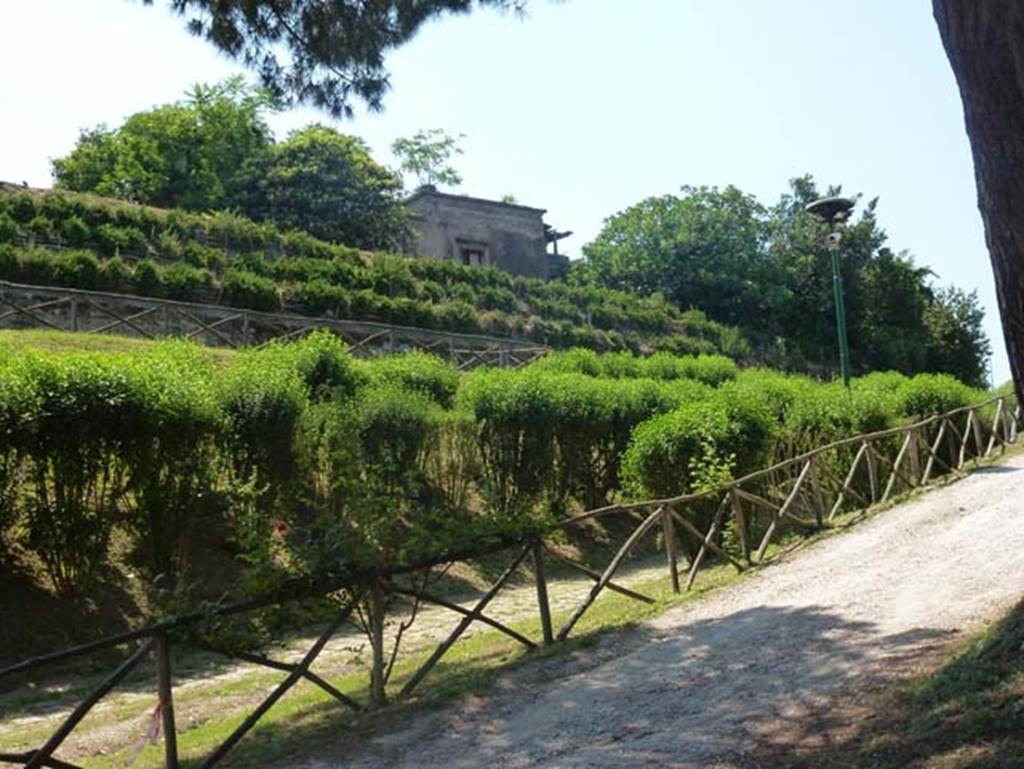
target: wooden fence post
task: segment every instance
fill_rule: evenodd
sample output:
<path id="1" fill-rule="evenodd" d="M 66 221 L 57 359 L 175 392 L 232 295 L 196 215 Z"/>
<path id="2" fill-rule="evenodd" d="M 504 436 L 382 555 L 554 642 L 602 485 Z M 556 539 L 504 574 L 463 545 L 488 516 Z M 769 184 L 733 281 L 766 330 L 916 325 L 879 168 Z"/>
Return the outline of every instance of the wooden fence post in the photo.
<path id="1" fill-rule="evenodd" d="M 946 436 L 946 444 L 949 455 L 949 461 L 947 466 L 954 470 L 960 468 L 957 462 L 958 452 L 956 443 L 955 426 L 950 419 L 944 417 L 943 424 L 947 427 Z"/>
<path id="2" fill-rule="evenodd" d="M 997 441 L 999 441 L 1001 446 L 1005 449 L 1002 438 L 999 434 L 999 429 L 1002 419 L 1004 404 L 1004 399 L 1000 398 L 997 405 L 997 409 L 992 422 L 990 438 L 985 452 L 985 456 L 989 456 L 994 448 Z"/>
<path id="3" fill-rule="evenodd" d="M 166 632 L 162 632 L 156 636 L 154 649 L 156 658 L 158 683 L 158 705 L 161 714 L 164 739 L 165 769 L 178 769 L 178 762 L 175 720 L 173 702 L 173 686 L 170 655 L 170 643 Z"/>
<path id="4" fill-rule="evenodd" d="M 825 501 L 821 484 L 820 455 L 815 454 L 812 460 L 811 479 L 814 504 L 814 516 L 817 527 L 823 527 L 823 521 Z"/>
<path id="5" fill-rule="evenodd" d="M 732 488 L 729 492 L 731 499 L 731 504 L 738 538 L 741 549 L 741 556 L 747 564 L 751 564 L 751 556 L 748 537 L 746 518 L 739 495 L 736 493 L 736 489 Z"/>
<path id="6" fill-rule="evenodd" d="M 976 459 L 978 462 L 983 458 L 986 452 L 984 446 L 982 434 L 981 417 L 973 408 L 970 413 L 974 416 L 973 425 L 973 431 L 975 443 Z"/>
<path id="7" fill-rule="evenodd" d="M 872 504 L 878 503 L 878 484 L 877 461 L 875 455 L 874 447 L 865 441 L 867 447 L 866 454 L 871 500 Z"/>
<path id="8" fill-rule="evenodd" d="M 680 594 L 680 586 L 677 559 L 677 555 L 674 524 L 672 519 L 670 510 L 666 507 L 662 515 L 663 533 L 667 559 L 671 578 L 673 593 Z"/>
<path id="9" fill-rule="evenodd" d="M 897 483 L 900 478 L 899 473 L 901 464 L 906 456 L 912 442 L 914 430 L 909 430 L 895 459 L 892 464 L 892 469 L 882 496 L 883 502 L 889 498 L 890 494 L 897 490 Z"/>
<path id="10" fill-rule="evenodd" d="M 533 545 L 532 554 L 541 624 L 544 644 L 549 645 L 553 643 L 554 637 L 545 573 L 543 544 L 539 540 Z"/>
<path id="11" fill-rule="evenodd" d="M 909 458 L 910 474 L 914 484 L 920 485 L 921 478 L 920 457 L 920 447 L 921 437 L 916 427 L 910 431 Z"/>
<path id="12" fill-rule="evenodd" d="M 967 419 L 963 433 L 960 437 L 961 441 L 957 464 L 958 469 L 962 468 L 967 458 L 966 454 L 967 450 L 967 445 L 974 421 L 974 414 L 973 410 L 969 410 Z"/>

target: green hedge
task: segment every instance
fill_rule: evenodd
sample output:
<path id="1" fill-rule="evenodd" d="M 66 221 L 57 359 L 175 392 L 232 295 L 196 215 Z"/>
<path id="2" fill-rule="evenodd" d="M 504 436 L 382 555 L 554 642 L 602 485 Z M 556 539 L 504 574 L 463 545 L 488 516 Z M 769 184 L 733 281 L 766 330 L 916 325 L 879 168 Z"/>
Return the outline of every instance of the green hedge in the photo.
<path id="1" fill-rule="evenodd" d="M 733 379 L 737 376 L 738 368 L 734 361 L 723 356 L 713 355 L 680 356 L 665 352 L 659 352 L 646 357 L 627 352 L 600 355 L 592 349 L 575 348 L 547 354 L 531 365 L 531 369 L 551 373 L 577 373 L 595 377 L 622 378 L 647 378 L 659 380 L 690 379 L 716 386 Z"/>
<path id="2" fill-rule="evenodd" d="M 772 440 L 778 428 L 767 408 L 755 401 L 729 398 L 717 393 L 706 399 L 686 404 L 671 412 L 649 420 L 638 427 L 623 458 L 622 477 L 624 485 L 637 496 L 660 498 L 686 493 L 717 483 L 729 476 L 741 476 L 766 465 L 771 455 Z"/>
<path id="3" fill-rule="evenodd" d="M 948 377 L 875 375 L 855 380 L 851 389 L 763 370 L 741 371 L 710 357 L 604 355 L 574 349 L 518 371 L 483 369 L 464 375 L 430 354 L 415 352 L 357 362 L 343 342 L 324 331 L 297 341 L 239 353 L 218 369 L 197 345 L 160 343 L 140 353 L 43 354 L 0 347 L 0 530 L 5 542 L 19 541 L 35 552 L 57 590 L 70 594 L 87 590 L 101 576 L 114 532 L 123 531 L 153 584 L 172 585 L 193 557 L 198 526 L 225 533 L 243 559 L 249 587 L 278 578 L 340 572 L 352 564 L 393 566 L 453 548 L 470 548 L 491 537 L 536 530 L 560 516 L 621 498 L 670 496 L 713 485 L 830 441 L 918 419 L 930 409 L 949 409 L 984 399 Z M 683 512 L 703 523 L 711 512 L 698 506 Z"/>
<path id="4" fill-rule="evenodd" d="M 368 375 L 373 382 L 381 384 L 395 384 L 411 391 L 422 393 L 447 410 L 452 407 L 459 382 L 459 373 L 457 369 L 437 356 L 418 350 L 408 352 L 378 357 L 371 360 L 367 365 Z"/>

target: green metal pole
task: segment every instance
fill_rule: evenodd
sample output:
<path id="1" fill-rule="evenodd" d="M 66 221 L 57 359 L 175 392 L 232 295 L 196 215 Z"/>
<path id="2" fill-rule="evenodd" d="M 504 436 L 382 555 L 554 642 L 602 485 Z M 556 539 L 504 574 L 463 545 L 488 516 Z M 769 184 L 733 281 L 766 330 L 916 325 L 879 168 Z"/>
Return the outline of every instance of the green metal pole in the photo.
<path id="1" fill-rule="evenodd" d="M 837 330 L 839 346 L 841 375 L 845 386 L 849 388 L 850 380 L 850 363 L 842 280 L 838 248 L 838 244 L 830 245 L 833 276 Z"/>

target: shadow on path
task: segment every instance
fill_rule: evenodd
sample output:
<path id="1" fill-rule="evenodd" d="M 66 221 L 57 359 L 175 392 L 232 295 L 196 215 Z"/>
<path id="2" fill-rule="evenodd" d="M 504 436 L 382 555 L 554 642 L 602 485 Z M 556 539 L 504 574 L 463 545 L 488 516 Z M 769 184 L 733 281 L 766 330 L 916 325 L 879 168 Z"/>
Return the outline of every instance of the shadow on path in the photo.
<path id="1" fill-rule="evenodd" d="M 606 638 L 586 653 L 538 662 L 509 677 L 493 691 L 472 697 L 444 711 L 422 717 L 398 734 L 335 745 L 331 758 L 300 765 L 319 767 L 511 767 L 756 766 L 748 756 L 762 735 L 789 723 L 816 732 L 815 718 L 830 695 L 845 684 L 884 674 L 883 668 L 947 636 L 945 632 L 924 628 L 882 637 L 872 622 L 851 622 L 819 607 L 766 606 L 742 610 L 720 618 L 699 621 L 662 633 L 645 627 Z"/>
<path id="2" fill-rule="evenodd" d="M 802 769 L 853 769 L 867 766 L 876 769 L 902 769 L 906 767 L 941 767 L 947 769 L 1024 767 L 1024 601 L 984 636 L 931 674 L 922 674 L 903 684 L 873 692 L 854 708 L 838 706 L 832 719 L 822 724 L 822 731 L 831 738 L 812 741 L 792 733 L 789 747 L 767 746 L 759 757 L 759 765 L 767 769 L 797 768 Z"/>

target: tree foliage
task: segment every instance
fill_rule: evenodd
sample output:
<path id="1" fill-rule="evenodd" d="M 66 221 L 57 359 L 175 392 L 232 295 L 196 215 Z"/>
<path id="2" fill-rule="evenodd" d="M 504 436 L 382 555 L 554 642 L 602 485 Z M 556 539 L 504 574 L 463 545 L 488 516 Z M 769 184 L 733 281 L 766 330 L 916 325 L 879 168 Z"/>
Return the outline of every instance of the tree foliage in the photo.
<path id="1" fill-rule="evenodd" d="M 359 138 L 342 134 L 327 126 L 314 124 L 290 133 L 286 140 L 274 145 L 252 162 L 244 175 L 246 182 L 238 194 L 237 203 L 239 209 L 257 220 L 269 220 L 286 229 L 303 230 L 317 238 L 360 248 L 397 248 L 402 245 L 405 232 L 405 218 L 400 196 L 402 185 L 400 177 L 374 161 L 366 144 Z"/>
<path id="2" fill-rule="evenodd" d="M 333 0 L 329 2 L 306 0 L 166 0 L 171 9 L 186 19 L 187 29 L 252 70 L 276 99 L 293 103 L 306 103 L 326 110 L 334 117 L 352 117 L 354 101 L 363 101 L 371 111 L 379 110 L 390 83 L 384 65 L 385 54 L 409 41 L 426 22 L 444 15 L 469 12 L 475 5 L 499 8 L 521 8 L 521 0 L 388 0 L 367 3 L 363 0 Z M 149 6 L 155 0 L 142 0 Z"/>
<path id="3" fill-rule="evenodd" d="M 250 88 L 238 77 L 213 86 L 197 85 L 181 101 L 132 115 L 117 129 L 101 126 L 83 131 L 73 151 L 52 163 L 57 189 L 90 192 L 148 205 L 197 211 L 233 209 L 259 221 L 271 221 L 285 229 L 302 230 L 318 238 L 359 248 L 398 248 L 407 238 L 400 176 L 374 161 L 364 141 L 316 123 L 292 132 L 284 141 L 276 142 L 264 118 L 277 105 L 267 92 Z"/>
<path id="4" fill-rule="evenodd" d="M 268 149 L 274 139 L 262 115 L 272 104 L 266 94 L 248 88 L 240 77 L 213 86 L 195 85 L 182 101 L 134 114 L 115 130 L 102 126 L 83 131 L 75 148 L 68 156 L 52 161 L 56 188 L 91 192 L 155 206 L 202 210 L 228 207 L 246 183 L 245 169 Z"/>
<path id="5" fill-rule="evenodd" d="M 824 226 L 804 211 L 805 205 L 822 194 L 810 175 L 792 180 L 790 190 L 770 209 L 736 188 L 683 188 L 682 194 L 647 199 L 609 218 L 596 240 L 584 248 L 585 260 L 575 268 L 574 281 L 651 295 L 661 293 L 680 306 L 698 308 L 711 319 L 739 327 L 776 363 L 828 372 L 834 368 L 835 333 L 832 273 Z M 977 297 L 954 289 L 938 290 L 930 283 L 931 271 L 917 266 L 908 254 L 892 252 L 876 216 L 877 201 L 871 200 L 844 230 L 840 251 L 852 360 L 858 370 L 897 369 L 906 372 L 945 371 L 974 384 L 982 383 L 989 347 L 982 330 Z M 825 194 L 839 194 L 835 186 Z"/>
<path id="6" fill-rule="evenodd" d="M 420 187 L 433 187 L 439 184 L 456 188 L 463 181 L 457 170 L 450 164 L 451 157 L 464 154 L 457 141 L 464 135 L 452 136 L 442 129 L 420 130 L 411 137 L 405 137 L 395 140 L 392 145 L 392 152 L 399 158 L 402 171 L 415 175 Z"/>

